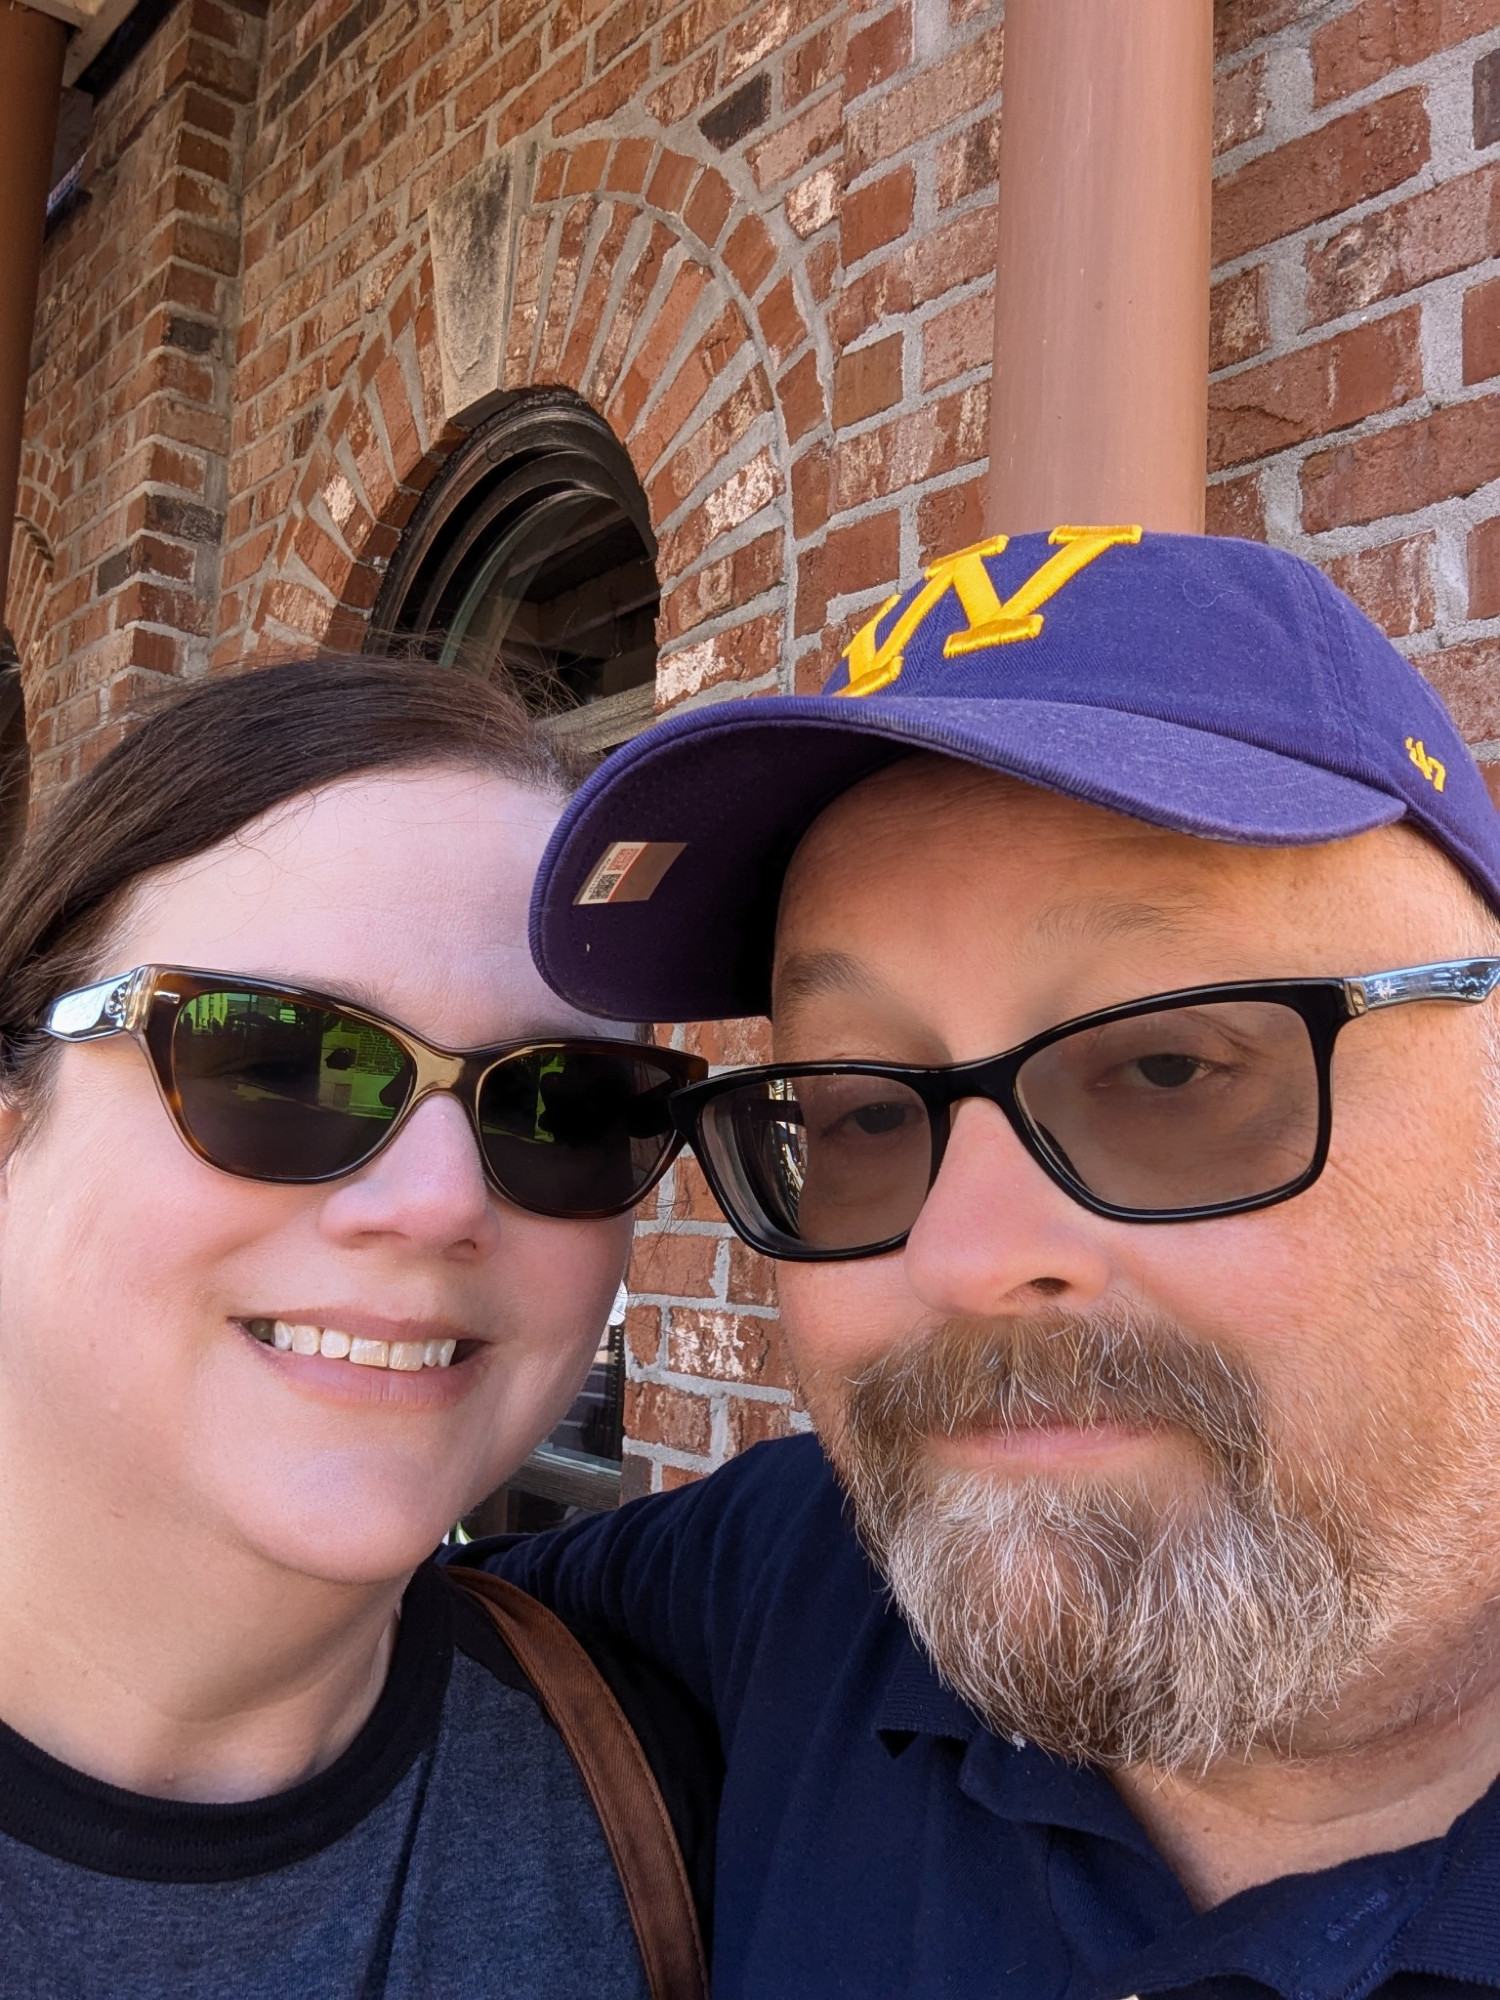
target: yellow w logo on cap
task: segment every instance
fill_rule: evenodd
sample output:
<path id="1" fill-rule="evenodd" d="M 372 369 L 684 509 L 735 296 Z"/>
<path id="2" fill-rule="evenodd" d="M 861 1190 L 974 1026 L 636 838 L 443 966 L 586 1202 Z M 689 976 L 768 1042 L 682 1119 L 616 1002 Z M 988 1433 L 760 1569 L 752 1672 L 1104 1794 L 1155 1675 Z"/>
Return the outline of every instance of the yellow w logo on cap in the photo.
<path id="1" fill-rule="evenodd" d="M 1142 528 L 1135 525 L 1055 528 L 1047 539 L 1058 549 L 1008 600 L 1000 601 L 983 560 L 1002 553 L 1010 539 L 1002 534 L 935 562 L 924 571 L 925 583 L 879 644 L 877 626 L 899 601 L 899 593 L 886 601 L 874 618 L 858 631 L 845 650 L 851 677 L 841 696 L 866 696 L 898 680 L 904 664 L 904 649 L 934 606 L 951 587 L 958 597 L 968 623 L 948 636 L 943 649 L 947 658 L 1038 636 L 1045 624 L 1039 608 L 1110 546 L 1140 543 Z"/>

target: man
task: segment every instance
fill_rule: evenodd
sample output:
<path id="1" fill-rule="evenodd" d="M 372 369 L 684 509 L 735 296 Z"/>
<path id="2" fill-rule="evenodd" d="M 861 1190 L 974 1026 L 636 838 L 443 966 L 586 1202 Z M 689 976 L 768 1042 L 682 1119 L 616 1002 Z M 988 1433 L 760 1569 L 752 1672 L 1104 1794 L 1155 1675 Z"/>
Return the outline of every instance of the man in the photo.
<path id="1" fill-rule="evenodd" d="M 1500 997 L 1500 827 L 1473 762 L 1424 681 L 1315 570 L 1260 546 L 1103 528 L 1000 538 L 937 565 L 857 636 L 831 692 L 689 713 L 616 755 L 569 810 L 544 865 L 532 941 L 549 982 L 595 1014 L 660 1019 L 771 1012 L 776 1065 L 696 1085 L 678 1101 L 700 1157 L 740 1234 L 779 1259 L 785 1333 L 831 1471 L 807 1439 L 757 1450 L 702 1485 L 502 1559 L 581 1627 L 623 1634 L 669 1664 L 716 1715 L 727 1756 L 719 1855 L 715 1994 L 1080 1996 L 1429 1996 L 1500 1991 Z"/>

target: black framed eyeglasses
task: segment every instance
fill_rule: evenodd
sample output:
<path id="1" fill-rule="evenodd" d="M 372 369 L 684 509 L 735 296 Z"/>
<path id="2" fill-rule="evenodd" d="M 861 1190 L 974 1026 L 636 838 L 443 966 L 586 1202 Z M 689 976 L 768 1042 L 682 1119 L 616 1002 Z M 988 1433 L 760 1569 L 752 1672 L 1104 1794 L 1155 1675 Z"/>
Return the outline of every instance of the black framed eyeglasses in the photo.
<path id="1" fill-rule="evenodd" d="M 1183 1222 L 1252 1211 L 1287 1200 L 1315 1182 L 1327 1161 L 1332 1119 L 1331 1074 L 1334 1043 L 1345 1025 L 1376 1009 L 1420 1001 L 1482 1002 L 1500 985 L 1500 959 L 1476 957 L 1355 977 L 1224 983 L 1168 992 L 1077 1017 L 981 1062 L 929 1067 L 854 1061 L 761 1066 L 724 1074 L 681 1090 L 673 1110 L 732 1226 L 754 1249 L 794 1262 L 846 1260 L 892 1252 L 905 1242 L 939 1173 L 957 1104 L 978 1097 L 997 1105 L 1032 1158 L 1071 1197 L 1097 1215 L 1139 1223 Z"/>
<path id="2" fill-rule="evenodd" d="M 65 1043 L 128 1034 L 142 1047 L 175 1128 L 196 1156 L 227 1173 L 257 1181 L 306 1184 L 336 1180 L 362 1168 L 390 1143 L 421 1102 L 437 1092 L 457 1097 L 470 1119 L 489 1186 L 515 1206 L 559 1219 L 601 1219 L 625 1213 L 649 1194 L 683 1143 L 670 1109 L 674 1091 L 707 1073 L 703 1059 L 672 1049 L 601 1038 L 535 1038 L 459 1052 L 436 1047 L 389 1020 L 317 992 L 225 974 L 149 964 L 56 999 L 43 1019 L 45 1033 Z"/>

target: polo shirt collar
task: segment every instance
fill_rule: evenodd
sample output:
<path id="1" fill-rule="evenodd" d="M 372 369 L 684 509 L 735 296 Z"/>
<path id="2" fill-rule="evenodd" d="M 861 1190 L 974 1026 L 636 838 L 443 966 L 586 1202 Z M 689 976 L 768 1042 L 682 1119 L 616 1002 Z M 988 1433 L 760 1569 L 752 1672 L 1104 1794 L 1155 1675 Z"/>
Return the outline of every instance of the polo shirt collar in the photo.
<path id="1" fill-rule="evenodd" d="M 875 1730 L 891 1754 L 899 1754 L 913 1736 L 926 1735 L 967 1745 L 958 1774 L 960 1789 L 986 1810 L 1005 1820 L 1073 1831 L 1111 1840 L 1151 1860 L 1160 1859 L 1141 1825 L 1102 1771 L 1048 1754 L 1023 1738 L 1009 1739 L 992 1732 L 959 1697 L 942 1683 L 929 1659 L 903 1626 L 906 1644 L 897 1652 L 875 1710 Z"/>
<path id="2" fill-rule="evenodd" d="M 874 1707 L 874 1729 L 889 1755 L 898 1756 L 920 1735 L 964 1745 L 958 1785 L 977 1804 L 1003 1819 L 1107 1839 L 1156 1865 L 1177 1891 L 1183 1918 L 1121 1966 L 1125 1992 L 1166 1993 L 1207 1977 L 1239 1974 L 1295 2000 L 1326 2000 L 1364 1989 L 1354 1969 L 1363 1962 L 1372 1985 L 1399 1972 L 1500 1986 L 1500 1929 L 1495 1916 L 1500 1869 L 1500 1780 L 1440 1839 L 1353 1860 L 1317 1874 L 1288 1876 L 1243 1892 L 1204 1915 L 1190 1915 L 1178 1884 L 1128 1806 L 1103 1773 L 994 1734 L 941 1679 L 899 1617 L 900 1636 Z"/>

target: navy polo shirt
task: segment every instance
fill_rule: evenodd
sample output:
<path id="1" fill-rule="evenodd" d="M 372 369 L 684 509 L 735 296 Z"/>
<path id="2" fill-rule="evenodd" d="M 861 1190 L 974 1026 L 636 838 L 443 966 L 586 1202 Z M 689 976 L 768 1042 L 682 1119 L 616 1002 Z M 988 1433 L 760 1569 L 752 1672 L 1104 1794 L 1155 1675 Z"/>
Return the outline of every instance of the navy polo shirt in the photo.
<path id="1" fill-rule="evenodd" d="M 817 1442 L 805 1437 L 757 1447 L 703 1483 L 529 1542 L 473 1545 L 461 1556 L 512 1578 L 554 1606 L 580 1634 L 631 1645 L 672 1670 L 716 1719 L 726 1759 L 719 1823 L 713 1954 L 715 2000 L 895 2000 L 895 1996 L 959 1996 L 973 2000 L 1115 2000 L 1168 1994 L 1183 2000 L 1438 2000 L 1500 1992 L 1500 1783 L 1437 1840 L 1264 1884 L 1199 1915 L 1109 1780 L 992 1733 L 938 1681 L 860 1550 Z"/>

